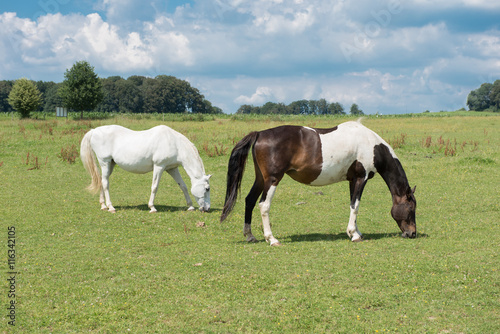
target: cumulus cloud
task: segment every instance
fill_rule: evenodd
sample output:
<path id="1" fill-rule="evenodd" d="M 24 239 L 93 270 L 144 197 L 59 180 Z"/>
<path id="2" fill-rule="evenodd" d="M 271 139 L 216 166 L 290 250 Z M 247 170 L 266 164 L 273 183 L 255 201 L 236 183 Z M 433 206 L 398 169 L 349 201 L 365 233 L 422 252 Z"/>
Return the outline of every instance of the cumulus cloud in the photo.
<path id="1" fill-rule="evenodd" d="M 250 104 L 252 105 L 261 104 L 274 98 L 273 97 L 272 90 L 268 87 L 264 86 L 261 86 L 257 87 L 256 92 L 249 97 L 247 96 L 241 95 L 235 99 L 235 102 L 242 104 Z"/>
<path id="2" fill-rule="evenodd" d="M 14 61 L 20 56 L 25 65 L 52 65 L 59 62 L 67 66 L 78 59 L 84 59 L 96 64 L 98 68 L 108 72 L 128 72 L 149 70 L 154 66 L 155 62 L 168 68 L 179 64 L 189 66 L 194 60 L 189 48 L 189 41 L 182 33 L 176 32 L 159 30 L 152 24 L 141 32 L 133 31 L 122 34 L 117 26 L 104 21 L 100 15 L 96 13 L 85 16 L 79 15 L 72 15 L 50 14 L 40 17 L 37 22 L 19 18 L 13 13 L 5 13 L 0 15 L 0 27 L 4 33 L 0 39 L 6 50 L 12 50 L 2 54 L 4 61 Z"/>
<path id="3" fill-rule="evenodd" d="M 468 36 L 468 42 L 472 45 L 474 50 L 480 54 L 486 57 L 498 57 L 500 54 L 500 35 L 497 30 L 493 32 L 491 32 L 480 34 L 472 34 Z"/>

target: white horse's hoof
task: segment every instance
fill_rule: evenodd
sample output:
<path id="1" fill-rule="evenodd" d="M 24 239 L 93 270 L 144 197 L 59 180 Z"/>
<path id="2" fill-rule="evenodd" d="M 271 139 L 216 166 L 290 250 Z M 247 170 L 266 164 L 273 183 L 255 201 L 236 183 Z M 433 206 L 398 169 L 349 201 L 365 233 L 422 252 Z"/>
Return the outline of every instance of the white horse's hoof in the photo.
<path id="1" fill-rule="evenodd" d="M 191 206 L 186 210 L 189 211 L 193 211 L 196 209 L 192 206 Z"/>
<path id="2" fill-rule="evenodd" d="M 152 208 L 149 213 L 157 213 L 157 210 L 153 208 Z"/>
<path id="3" fill-rule="evenodd" d="M 282 246 L 282 244 L 278 241 L 275 242 L 269 245 L 272 246 Z"/>
<path id="4" fill-rule="evenodd" d="M 114 209 L 110 209 L 109 212 L 112 213 L 116 213 L 116 210 Z"/>
<path id="5" fill-rule="evenodd" d="M 363 239 L 360 235 L 360 237 L 352 239 L 351 241 L 354 242 L 362 242 L 363 240 Z"/>

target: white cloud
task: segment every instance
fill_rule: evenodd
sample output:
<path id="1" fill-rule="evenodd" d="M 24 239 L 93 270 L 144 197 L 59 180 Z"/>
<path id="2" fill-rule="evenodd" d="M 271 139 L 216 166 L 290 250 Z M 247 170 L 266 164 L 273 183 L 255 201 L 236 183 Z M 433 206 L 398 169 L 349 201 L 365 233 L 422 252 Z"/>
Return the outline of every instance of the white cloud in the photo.
<path id="1" fill-rule="evenodd" d="M 269 12 L 258 13 L 260 14 L 253 20 L 256 27 L 263 27 L 266 34 L 282 33 L 281 32 L 294 34 L 303 32 L 307 28 L 314 24 L 315 19 L 313 14 L 313 10 L 312 6 L 310 6 L 300 11 L 284 10 L 282 13 L 276 14 Z"/>
<path id="2" fill-rule="evenodd" d="M 189 48 L 189 40 L 180 32 L 159 30 L 152 25 L 150 30 L 145 29 L 143 34 L 133 31 L 123 35 L 119 33 L 119 28 L 105 21 L 96 13 L 85 16 L 79 15 L 64 16 L 60 14 L 50 14 L 40 17 L 37 22 L 16 17 L 13 13 L 0 14 L 0 27 L 3 32 L 1 36 L 2 44 L 6 46 L 5 50 L 14 50 L 10 53 L 3 53 L 3 61 L 14 61 L 20 57 L 28 65 L 51 65 L 58 62 L 66 67 L 74 61 L 84 59 L 96 64 L 99 69 L 109 72 L 126 72 L 150 70 L 156 62 L 168 68 L 177 65 L 189 66 L 193 63 L 194 58 Z"/>
<path id="3" fill-rule="evenodd" d="M 468 35 L 468 42 L 472 45 L 474 50 L 478 53 L 486 57 L 498 57 L 500 54 L 500 35 L 498 31 L 489 33 L 477 34 Z"/>
<path id="4" fill-rule="evenodd" d="M 261 104 L 270 100 L 274 98 L 273 97 L 272 91 L 269 87 L 263 86 L 259 86 L 256 90 L 254 94 L 253 93 L 250 97 L 242 95 L 241 95 L 235 99 L 235 103 L 236 102 L 240 104 L 247 104 L 256 105 Z"/>
<path id="5" fill-rule="evenodd" d="M 158 17 L 154 23 L 147 23 L 144 31 L 145 37 L 144 39 L 149 47 L 151 56 L 153 59 L 153 66 L 157 68 L 162 68 L 172 70 L 176 65 L 186 66 L 190 66 L 194 64 L 195 56 L 191 50 L 189 38 L 181 32 L 174 30 L 173 23 L 168 18 Z"/>

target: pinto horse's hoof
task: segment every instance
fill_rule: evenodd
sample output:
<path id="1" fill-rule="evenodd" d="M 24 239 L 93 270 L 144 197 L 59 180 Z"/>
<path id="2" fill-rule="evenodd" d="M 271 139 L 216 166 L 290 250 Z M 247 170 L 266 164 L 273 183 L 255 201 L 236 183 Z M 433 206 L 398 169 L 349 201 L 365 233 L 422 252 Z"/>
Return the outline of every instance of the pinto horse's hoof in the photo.
<path id="1" fill-rule="evenodd" d="M 110 209 L 109 212 L 112 213 L 116 213 L 116 210 L 114 209 Z"/>
<path id="2" fill-rule="evenodd" d="M 278 246 L 276 247 L 281 246 L 283 245 L 279 242 L 277 242 L 270 245 L 273 246 Z"/>
<path id="3" fill-rule="evenodd" d="M 247 237 L 246 241 L 249 243 L 257 243 L 258 241 L 254 236 L 250 236 L 248 237 Z"/>
<path id="4" fill-rule="evenodd" d="M 193 211 L 196 209 L 192 206 L 191 206 L 186 210 L 189 211 Z"/>
<path id="5" fill-rule="evenodd" d="M 360 238 L 354 239 L 353 238 L 352 242 L 362 242 L 363 240 L 363 239 L 361 236 Z"/>

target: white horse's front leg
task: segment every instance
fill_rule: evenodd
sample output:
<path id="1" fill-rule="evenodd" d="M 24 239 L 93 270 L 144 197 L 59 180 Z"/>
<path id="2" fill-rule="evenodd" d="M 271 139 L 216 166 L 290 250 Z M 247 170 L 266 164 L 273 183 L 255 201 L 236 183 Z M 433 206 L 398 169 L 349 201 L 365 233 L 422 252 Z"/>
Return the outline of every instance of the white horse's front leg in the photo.
<path id="1" fill-rule="evenodd" d="M 187 186 L 186 185 L 183 180 L 178 168 L 173 168 L 175 169 L 168 170 L 168 172 L 176 182 L 179 186 L 183 193 L 188 207 L 188 211 L 192 211 L 196 209 L 193 207 L 193 203 L 189 195 Z"/>
<path id="2" fill-rule="evenodd" d="M 356 242 L 362 241 L 362 235 L 358 229 L 356 219 L 357 221 L 357 216 L 360 202 L 358 198 L 354 203 L 354 207 L 350 206 L 350 210 L 351 208 L 349 222 L 347 228 L 347 233 L 348 235 L 351 239 L 351 241 Z"/>
<path id="3" fill-rule="evenodd" d="M 269 217 L 270 208 L 271 204 L 276 188 L 276 186 L 271 186 L 267 193 L 265 201 L 259 203 L 259 206 L 261 214 L 263 224 L 264 234 L 265 240 L 269 242 L 271 246 L 280 246 L 281 244 L 272 234 L 270 222 Z"/>
<path id="4" fill-rule="evenodd" d="M 151 191 L 151 195 L 148 204 L 149 209 L 150 207 L 150 213 L 156 213 L 157 211 L 155 207 L 154 206 L 154 201 L 156 193 L 158 189 L 159 184 L 164 168 L 160 166 L 155 165 L 153 169 L 153 177 Z"/>

